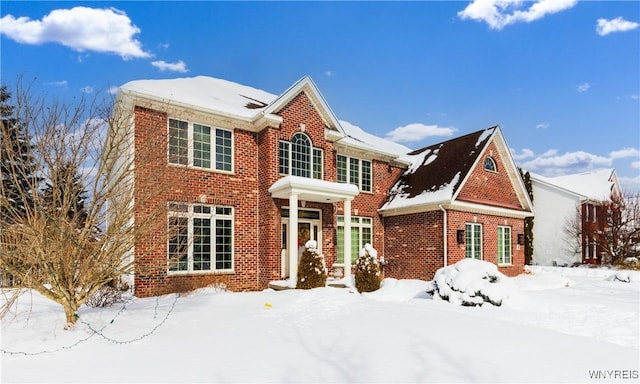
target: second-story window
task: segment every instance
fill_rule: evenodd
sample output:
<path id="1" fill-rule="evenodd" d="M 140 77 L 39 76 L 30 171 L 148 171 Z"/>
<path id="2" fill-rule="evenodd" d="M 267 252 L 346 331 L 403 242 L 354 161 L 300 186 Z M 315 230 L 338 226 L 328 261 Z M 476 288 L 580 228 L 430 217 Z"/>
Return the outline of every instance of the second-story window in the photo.
<path id="1" fill-rule="evenodd" d="M 279 141 L 279 173 L 282 174 L 318 179 L 323 179 L 323 153 L 322 149 L 313 147 L 310 139 L 305 133 L 296 133 L 290 142 L 284 141 Z"/>
<path id="2" fill-rule="evenodd" d="M 233 143 L 232 132 L 228 130 L 217 128 L 213 128 L 205 125 L 174 119 L 169 119 L 169 147 L 168 160 L 169 164 L 185 165 L 199 168 L 212 169 L 231 172 L 233 169 Z"/>
<path id="3" fill-rule="evenodd" d="M 337 171 L 337 181 L 340 183 L 348 183 L 353 184 L 359 187 L 360 191 L 368 192 L 372 192 L 371 162 L 367 160 L 363 160 L 342 155 L 337 155 L 336 163 Z"/>

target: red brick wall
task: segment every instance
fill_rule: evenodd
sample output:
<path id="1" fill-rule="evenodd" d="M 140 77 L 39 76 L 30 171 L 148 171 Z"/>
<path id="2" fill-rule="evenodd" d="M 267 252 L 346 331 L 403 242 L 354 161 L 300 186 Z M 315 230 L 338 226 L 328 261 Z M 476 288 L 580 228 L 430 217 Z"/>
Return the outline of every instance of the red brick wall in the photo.
<path id="1" fill-rule="evenodd" d="M 136 269 L 138 273 L 134 278 L 135 291 L 137 296 L 146 296 L 188 289 L 220 281 L 233 290 L 258 290 L 258 249 L 255 242 L 258 237 L 258 173 L 256 135 L 246 131 L 234 130 L 234 175 L 177 166 L 168 166 L 167 161 L 167 115 L 162 112 L 135 107 L 135 138 L 136 154 L 149 153 L 144 157 L 138 156 L 136 162 L 136 182 L 135 191 L 137 204 L 136 221 L 142 221 L 151 214 L 166 207 L 168 201 L 198 203 L 202 194 L 206 196 L 206 203 L 234 207 L 234 272 L 185 275 L 168 275 L 166 249 L 166 214 L 158 215 L 156 222 L 158 231 L 139 240 L 135 248 Z M 158 190 L 158 185 L 162 190 L 151 198 L 147 198 L 149 191 Z M 147 178 L 144 174 L 154 174 L 154 178 Z"/>
<path id="2" fill-rule="evenodd" d="M 431 280 L 438 269 L 444 266 L 442 232 L 443 212 L 438 210 L 427 212 L 388 217 L 384 218 L 385 232 L 385 259 L 390 263 L 385 268 L 385 277 Z M 465 244 L 457 244 L 456 231 L 465 228 L 465 224 L 476 222 L 482 224 L 483 247 L 483 260 L 497 264 L 497 226 L 502 225 L 511 227 L 512 235 L 512 266 L 498 266 L 499 271 L 509 276 L 514 276 L 522 273 L 524 265 L 524 246 L 517 245 L 517 234 L 524 233 L 524 220 L 449 210 L 447 214 L 447 265 L 453 264 L 465 258 Z"/>
<path id="3" fill-rule="evenodd" d="M 512 266 L 499 266 L 499 271 L 509 276 L 514 276 L 522 273 L 524 266 L 524 245 L 517 245 L 517 234 L 524 234 L 524 220 L 488 215 L 484 215 L 458 211 L 448 211 L 447 222 L 448 220 L 448 264 L 452 264 L 465 258 L 465 244 L 458 244 L 456 240 L 456 230 L 465 230 L 465 224 L 474 222 L 482 224 L 482 238 L 483 242 L 482 253 L 482 259 L 492 263 L 497 264 L 498 249 L 497 230 L 497 226 L 507 226 L 511 227 L 512 243 Z"/>
<path id="4" fill-rule="evenodd" d="M 474 202 L 491 205 L 500 206 L 516 209 L 523 209 L 515 192 L 514 188 L 504 166 L 504 160 L 500 155 L 494 142 L 490 142 L 485 153 L 485 157 L 490 155 L 495 160 L 497 167 L 497 172 L 491 172 L 484 169 L 484 156 L 480 160 L 469 176 L 458 196 L 458 200 Z"/>
<path id="5" fill-rule="evenodd" d="M 431 280 L 435 272 L 444 265 L 443 256 L 443 244 L 442 237 L 443 231 L 442 222 L 443 214 L 441 210 L 403 215 L 384 217 L 385 240 L 384 249 L 385 259 L 388 263 L 384 270 L 385 276 L 400 279 L 416 279 Z"/>

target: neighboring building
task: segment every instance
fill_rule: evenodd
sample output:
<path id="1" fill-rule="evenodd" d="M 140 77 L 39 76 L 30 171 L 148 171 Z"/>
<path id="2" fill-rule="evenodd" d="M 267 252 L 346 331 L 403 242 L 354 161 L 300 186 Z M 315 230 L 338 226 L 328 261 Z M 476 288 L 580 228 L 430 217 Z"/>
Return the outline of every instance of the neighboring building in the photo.
<path id="1" fill-rule="evenodd" d="M 576 263 L 598 264 L 604 261 L 601 248 L 605 242 L 603 237 L 607 227 L 607 216 L 618 214 L 618 209 L 613 202 L 623 195 L 614 169 L 602 169 L 583 173 L 554 177 L 547 177 L 531 174 L 536 214 L 533 230 L 534 244 L 533 265 L 572 265 Z"/>
<path id="2" fill-rule="evenodd" d="M 440 144 L 440 158 L 423 162 L 425 153 L 438 150 L 436 145 L 408 155 L 408 148 L 369 134 L 355 126 L 337 119 L 310 77 L 304 77 L 279 96 L 227 81 L 203 76 L 181 79 L 132 81 L 120 88 L 120 104 L 133 113 L 130 130 L 132 150 L 122 155 L 136 158 L 135 173 L 140 174 L 162 169 L 156 182 L 165 190 L 151 199 L 145 194 L 148 189 L 137 177 L 133 192 L 137 218 L 159 207 L 168 207 L 168 217 L 159 218 L 171 229 L 169 238 L 154 233 L 137 243 L 132 253 L 136 268 L 132 283 L 137 296 L 147 296 L 221 282 L 233 290 L 257 290 L 266 288 L 271 280 L 295 279 L 300 248 L 308 239 L 317 240 L 319 249 L 325 256 L 330 273 L 349 274 L 359 249 L 369 242 L 390 262 L 386 276 L 430 279 L 438 266 L 469 256 L 496 262 L 509 274 L 519 274 L 523 265 L 523 248 L 515 241 L 523 231 L 523 218 L 531 214 L 531 205 L 499 129 L 495 127 Z M 420 188 L 445 190 L 449 184 L 451 193 L 429 206 L 414 198 Z M 461 243 L 456 241 L 457 230 L 466 230 Z M 411 187 L 408 198 L 401 198 L 405 184 Z M 412 174 L 426 177 L 421 181 L 409 180 Z M 447 230 L 447 241 L 443 243 L 443 224 Z M 440 175 L 429 184 L 431 174 Z M 140 155 L 145 148 L 151 155 Z"/>

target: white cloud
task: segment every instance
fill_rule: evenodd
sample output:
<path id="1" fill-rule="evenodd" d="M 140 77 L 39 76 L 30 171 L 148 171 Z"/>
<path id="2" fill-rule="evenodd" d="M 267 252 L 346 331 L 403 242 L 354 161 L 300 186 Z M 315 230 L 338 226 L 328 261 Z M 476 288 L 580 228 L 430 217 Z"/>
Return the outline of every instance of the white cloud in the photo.
<path id="1" fill-rule="evenodd" d="M 324 72 L 325 76 L 327 77 L 331 77 L 333 76 L 333 72 L 332 70 L 328 70 Z"/>
<path id="2" fill-rule="evenodd" d="M 395 129 L 388 133 L 385 138 L 392 141 L 400 143 L 405 142 L 416 142 L 428 137 L 437 136 L 451 136 L 458 130 L 452 127 L 440 127 L 436 125 L 426 125 L 419 123 L 414 123 L 404 126 L 395 128 Z"/>
<path id="3" fill-rule="evenodd" d="M 618 179 L 622 187 L 623 191 L 627 191 L 631 193 L 634 193 L 635 191 L 640 192 L 640 176 L 630 176 L 632 177 L 624 176 L 618 176 Z"/>
<path id="4" fill-rule="evenodd" d="M 82 93 L 90 94 L 94 92 L 94 88 L 91 86 L 86 86 L 80 89 Z"/>
<path id="5" fill-rule="evenodd" d="M 517 153 L 517 151 L 511 148 L 510 150 L 512 155 L 513 159 L 517 161 L 522 160 L 536 156 L 535 155 L 535 153 L 531 150 L 527 148 L 523 148 L 521 153 Z"/>
<path id="6" fill-rule="evenodd" d="M 181 60 L 175 63 L 168 63 L 164 61 L 160 60 L 162 61 L 154 61 L 150 64 L 157 68 L 161 71 L 168 71 L 184 73 L 189 71 L 186 67 L 186 64 Z"/>
<path id="7" fill-rule="evenodd" d="M 605 157 L 592 154 L 583 151 L 569 152 L 559 155 L 554 151 L 552 152 L 548 151 L 544 154 L 527 162 L 522 163 L 521 167 L 526 170 L 548 176 L 553 176 L 566 174 L 583 172 L 594 169 L 612 166 L 612 159 Z"/>
<path id="8" fill-rule="evenodd" d="M 68 86 L 68 82 L 65 80 L 61 80 L 63 81 L 59 81 L 51 82 L 47 83 L 47 84 L 60 87 L 66 89 Z"/>
<path id="9" fill-rule="evenodd" d="M 581 93 L 585 92 L 590 89 L 590 84 L 585 82 L 586 83 L 582 83 L 577 86 L 577 90 L 580 94 Z"/>
<path id="10" fill-rule="evenodd" d="M 141 48 L 141 43 L 133 37 L 140 33 L 140 29 L 134 25 L 125 13 L 114 8 L 101 8 L 75 7 L 70 9 L 60 9 L 54 10 L 40 20 L 32 20 L 27 17 L 15 17 L 11 15 L 6 15 L 0 19 L 0 33 L 17 42 L 25 44 L 36 45 L 46 43 L 58 43 L 80 52 L 90 51 L 120 55 L 123 59 L 136 58 L 146 58 L 152 55 Z"/>
<path id="11" fill-rule="evenodd" d="M 609 154 L 610 158 L 614 159 L 618 159 L 632 157 L 640 157 L 640 150 L 636 148 L 624 148 L 624 149 L 613 151 Z"/>
<path id="12" fill-rule="evenodd" d="M 604 36 L 611 33 L 618 32 L 622 32 L 632 30 L 638 28 L 639 23 L 625 20 L 621 17 L 617 17 L 617 18 L 609 20 L 603 18 L 597 19 L 596 31 L 600 36 Z"/>
<path id="13" fill-rule="evenodd" d="M 469 19 L 486 22 L 491 29 L 501 30 L 508 25 L 520 22 L 531 22 L 542 18 L 547 15 L 556 13 L 572 7 L 577 3 L 577 0 L 539 0 L 532 3 L 513 0 L 474 0 L 463 10 L 458 13 L 458 17 L 462 19 Z M 527 8 L 521 9 L 523 5 L 530 6 Z"/>
<path id="14" fill-rule="evenodd" d="M 631 167 L 635 169 L 640 169 L 640 161 L 635 161 L 631 163 Z"/>
<path id="15" fill-rule="evenodd" d="M 547 122 L 543 122 L 536 125 L 537 130 L 538 129 L 545 129 L 549 127 L 551 125 Z"/>

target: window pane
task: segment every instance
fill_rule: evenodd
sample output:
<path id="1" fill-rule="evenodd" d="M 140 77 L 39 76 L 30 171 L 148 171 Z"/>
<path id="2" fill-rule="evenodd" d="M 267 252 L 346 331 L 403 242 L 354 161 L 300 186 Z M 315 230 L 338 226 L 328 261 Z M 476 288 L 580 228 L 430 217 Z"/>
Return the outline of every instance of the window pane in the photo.
<path id="1" fill-rule="evenodd" d="M 341 263 L 340 264 L 344 263 L 344 227 L 337 227 L 336 235 L 337 239 L 336 238 L 337 244 L 337 263 Z"/>
<path id="2" fill-rule="evenodd" d="M 474 227 L 474 257 L 477 259 L 481 259 L 481 228 L 480 224 L 475 224 Z"/>
<path id="3" fill-rule="evenodd" d="M 206 270 L 211 270 L 211 219 L 194 218 L 193 230 L 194 232 L 193 259 L 193 271 Z"/>
<path id="4" fill-rule="evenodd" d="M 311 171 L 311 141 L 304 133 L 298 133 L 293 136 L 291 147 L 291 174 L 295 176 L 310 177 Z"/>
<path id="5" fill-rule="evenodd" d="M 362 191 L 371 192 L 372 190 L 371 175 L 371 162 L 369 161 L 362 160 L 362 182 L 361 189 Z"/>
<path id="6" fill-rule="evenodd" d="M 216 170 L 232 171 L 232 132 L 230 131 L 220 129 L 216 129 Z"/>
<path id="7" fill-rule="evenodd" d="M 198 124 L 193 124 L 193 165 L 197 167 L 207 168 L 211 168 L 211 128 L 209 127 Z"/>
<path id="8" fill-rule="evenodd" d="M 360 175 L 359 166 L 359 160 L 354 158 L 350 158 L 349 160 L 350 166 L 350 183 L 359 186 L 359 173 Z"/>
<path id="9" fill-rule="evenodd" d="M 322 149 L 314 148 L 313 149 L 313 178 L 316 179 L 322 179 L 323 171 L 323 166 L 322 162 L 323 158 L 323 153 Z"/>
<path id="10" fill-rule="evenodd" d="M 227 219 L 218 219 L 216 222 L 216 254 L 215 259 L 216 261 L 215 270 L 227 270 L 232 269 L 232 238 L 233 234 L 232 227 L 232 221 Z"/>
<path id="11" fill-rule="evenodd" d="M 169 229 L 168 251 L 169 267 L 169 271 L 186 271 L 188 268 L 188 219 L 184 217 L 170 217 L 168 231 Z"/>
<path id="12" fill-rule="evenodd" d="M 351 230 L 351 260 L 353 265 L 359 256 L 359 250 L 362 248 L 360 242 L 360 228 L 358 227 L 352 227 Z"/>
<path id="13" fill-rule="evenodd" d="M 175 164 L 188 165 L 188 123 L 184 121 L 169 119 L 169 163 Z"/>
<path id="14" fill-rule="evenodd" d="M 337 182 L 342 183 L 347 183 L 347 159 L 346 157 L 341 155 L 337 155 L 336 163 L 337 169 Z"/>
<path id="15" fill-rule="evenodd" d="M 279 174 L 289 174 L 289 142 L 279 141 Z"/>

